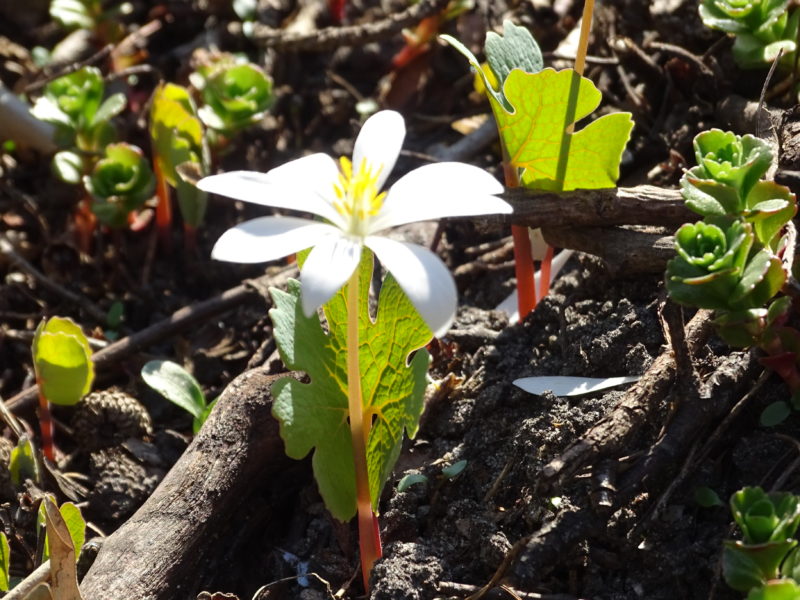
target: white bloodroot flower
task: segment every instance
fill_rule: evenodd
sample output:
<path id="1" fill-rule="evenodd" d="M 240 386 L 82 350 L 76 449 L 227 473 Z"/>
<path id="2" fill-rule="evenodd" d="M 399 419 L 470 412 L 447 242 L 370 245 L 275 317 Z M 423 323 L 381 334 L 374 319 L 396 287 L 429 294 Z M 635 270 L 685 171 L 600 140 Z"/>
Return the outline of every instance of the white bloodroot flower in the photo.
<path id="1" fill-rule="evenodd" d="M 359 262 L 363 245 L 369 247 L 395 279 L 433 332 L 439 337 L 448 330 L 455 316 L 457 297 L 455 284 L 449 270 L 434 253 L 418 245 L 391 240 L 375 234 L 393 226 L 443 217 L 511 213 L 511 206 L 495 196 L 503 191 L 503 186 L 487 172 L 474 166 L 456 162 L 435 163 L 420 167 L 403 176 L 386 192 L 381 191 L 398 157 L 405 134 L 404 120 L 398 112 L 386 110 L 372 115 L 364 124 L 355 142 L 352 162 L 343 156 L 338 163 L 328 155 L 319 153 L 291 161 L 266 173 L 238 171 L 202 178 L 197 186 L 204 191 L 262 205 L 311 213 L 324 218 L 326 223 L 305 218 L 269 216 L 254 219 L 231 228 L 220 237 L 212 251 L 212 258 L 231 262 L 252 263 L 271 261 L 313 246 L 301 270 L 301 303 L 304 313 L 309 316 L 332 297 L 349 279 Z"/>

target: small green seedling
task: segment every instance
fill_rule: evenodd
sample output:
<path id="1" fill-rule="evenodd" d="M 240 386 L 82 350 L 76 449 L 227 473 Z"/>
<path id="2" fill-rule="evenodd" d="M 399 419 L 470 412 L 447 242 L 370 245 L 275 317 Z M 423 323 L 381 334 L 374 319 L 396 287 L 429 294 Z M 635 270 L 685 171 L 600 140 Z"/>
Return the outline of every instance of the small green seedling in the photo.
<path id="1" fill-rule="evenodd" d="M 37 118 L 55 125 L 57 130 L 57 144 L 71 148 L 59 152 L 54 156 L 53 165 L 56 174 L 66 183 L 79 184 L 84 174 L 88 173 L 92 163 L 91 154 L 100 152 L 117 137 L 111 119 L 122 111 L 127 104 L 124 94 L 116 93 L 104 99 L 105 88 L 100 70 L 94 67 L 84 67 L 79 70 L 55 79 L 46 86 L 42 97 L 37 100 L 31 111 Z"/>
<path id="2" fill-rule="evenodd" d="M 132 13 L 133 5 L 129 2 L 123 2 L 105 3 L 100 0 L 52 0 L 50 6 L 50 16 L 64 27 L 68 29 L 85 29 L 93 32 L 104 42 L 111 42 L 118 41 L 123 37 L 124 29 L 120 22 L 120 17 Z"/>
<path id="3" fill-rule="evenodd" d="M 53 426 L 50 414 L 49 403 L 61 405 L 74 405 L 90 391 L 94 376 L 94 370 L 89 343 L 78 325 L 66 318 L 54 317 L 39 324 L 35 332 L 32 349 L 33 359 L 39 393 L 39 417 L 42 435 L 42 448 L 45 455 L 51 461 L 55 460 L 53 437 Z"/>
<path id="4" fill-rule="evenodd" d="M 200 93 L 203 103 L 198 112 L 199 117 L 208 128 L 221 134 L 229 136 L 259 121 L 274 102 L 272 79 L 260 67 L 229 54 L 222 54 L 211 58 L 207 63 L 199 66 L 190 76 L 190 82 Z"/>
<path id="5" fill-rule="evenodd" d="M 32 441 L 23 433 L 20 437 L 17 444 L 11 453 L 9 464 L 9 471 L 12 484 L 17 488 L 21 488 L 25 480 L 29 479 L 35 482 L 39 482 L 39 470 Z"/>
<path id="6" fill-rule="evenodd" d="M 793 552 L 798 543 L 794 537 L 800 522 L 800 498 L 788 492 L 764 492 L 760 487 L 747 487 L 733 494 L 730 501 L 731 512 L 742 533 L 743 540 L 737 541 L 730 540 L 724 542 L 722 566 L 726 583 L 735 589 L 745 592 L 758 588 L 780 576 L 783 563 L 792 570 L 796 557 L 787 562 L 787 557 Z"/>
<path id="7" fill-rule="evenodd" d="M 196 230 L 202 222 L 206 211 L 207 195 L 183 176 L 181 167 L 187 167 L 201 176 L 208 173 L 210 160 L 204 134 L 204 127 L 198 116 L 197 109 L 187 89 L 171 83 L 159 85 L 154 92 L 151 103 L 150 120 L 150 134 L 153 151 L 154 170 L 157 181 L 157 193 L 159 197 L 156 219 L 162 242 L 166 247 L 170 245 L 171 208 L 169 193 L 169 186 L 176 189 L 178 202 L 184 222 L 187 248 L 195 248 Z"/>
<path id="8" fill-rule="evenodd" d="M 695 488 L 693 495 L 694 501 L 700 506 L 704 508 L 708 508 L 725 505 L 715 490 L 707 486 L 699 486 Z"/>
<path id="9" fill-rule="evenodd" d="M 7 592 L 10 586 L 10 546 L 5 532 L 0 531 L 0 591 Z"/>
<path id="10" fill-rule="evenodd" d="M 702 0 L 698 7 L 701 18 L 707 27 L 723 31 L 735 36 L 733 55 L 736 62 L 743 68 L 758 68 L 767 65 L 775 60 L 781 51 L 786 58 L 786 64 L 791 65 L 794 61 L 793 54 L 796 50 L 796 44 L 800 11 L 789 8 L 790 0 Z"/>
<path id="11" fill-rule="evenodd" d="M 143 380 L 151 387 L 171 402 L 187 411 L 193 418 L 193 433 L 197 434 L 213 408 L 217 400 L 208 403 L 202 389 L 196 379 L 181 366 L 175 362 L 162 360 L 153 360 L 145 364 L 141 372 Z"/>
<path id="12" fill-rule="evenodd" d="M 401 478 L 397 485 L 398 492 L 403 492 L 414 485 L 428 482 L 428 477 L 420 473 L 412 473 Z M 462 459 L 446 467 L 441 470 L 441 481 L 451 480 L 456 478 L 466 468 L 468 461 Z"/>
<path id="13" fill-rule="evenodd" d="M 120 228 L 126 226 L 132 213 L 139 210 L 153 195 L 155 187 L 155 179 L 146 158 L 138 147 L 125 143 L 109 144 L 105 150 L 104 157 L 97 162 L 89 175 L 85 175 L 83 179 L 87 191 L 91 194 L 93 201 L 91 209 L 101 223 L 111 227 Z"/>
<path id="14" fill-rule="evenodd" d="M 79 559 L 81 550 L 85 541 L 86 533 L 86 523 L 79 508 L 73 502 L 65 502 L 59 507 L 59 511 L 64 521 L 75 549 L 75 561 Z M 46 495 L 40 503 L 37 520 L 37 532 L 39 536 L 44 535 L 43 554 L 41 560 L 43 562 L 49 559 L 51 554 L 48 534 L 46 530 L 46 517 L 45 502 L 51 502 L 55 505 L 55 497 L 51 495 Z"/>

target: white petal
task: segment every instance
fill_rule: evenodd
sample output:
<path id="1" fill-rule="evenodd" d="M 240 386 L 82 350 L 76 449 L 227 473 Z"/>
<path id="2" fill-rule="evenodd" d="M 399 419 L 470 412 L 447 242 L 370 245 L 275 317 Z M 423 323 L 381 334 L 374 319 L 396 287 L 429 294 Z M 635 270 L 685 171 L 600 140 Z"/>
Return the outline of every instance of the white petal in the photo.
<path id="1" fill-rule="evenodd" d="M 338 180 L 338 166 L 332 158 L 322 153 L 318 153 L 288 162 L 266 173 L 246 171 L 237 171 L 210 176 L 202 179 L 197 183 L 197 187 L 207 192 L 261 205 L 313 213 L 322 217 L 340 226 L 342 218 L 332 205 L 334 194 L 333 186 Z"/>
<path id="2" fill-rule="evenodd" d="M 446 217 L 512 213 L 512 206 L 495 196 L 503 192 L 504 188 L 491 174 L 477 167 L 457 162 L 442 162 L 423 166 L 412 171 L 399 179 L 391 188 L 381 210 L 371 225 L 373 232 L 389 227 L 412 222 Z"/>
<path id="3" fill-rule="evenodd" d="M 217 241 L 212 251 L 212 258 L 225 261 L 243 263 L 256 263 L 274 260 L 312 246 L 319 240 L 320 236 L 340 231 L 330 225 L 301 218 L 285 217 L 261 217 L 240 224 L 226 231 Z"/>
<path id="4" fill-rule="evenodd" d="M 386 268 L 394 277 L 428 326 L 437 337 L 442 337 L 449 329 L 455 317 L 457 298 L 457 292 L 453 278 L 446 266 L 434 253 L 420 246 L 400 242 L 376 236 L 366 237 L 365 244 L 372 249 Z"/>
<path id="5" fill-rule="evenodd" d="M 334 235 L 328 235 L 317 241 L 315 246 L 307 258 L 301 271 L 301 281 L 302 285 L 301 302 L 305 315 L 309 316 L 332 297 L 349 279 L 359 262 L 361 255 L 361 243 L 355 239 L 344 236 L 337 230 Z"/>
<path id="6" fill-rule="evenodd" d="M 373 170 L 381 169 L 377 179 L 378 189 L 382 187 L 392 170 L 399 155 L 405 135 L 405 126 L 403 118 L 397 111 L 385 110 L 374 114 L 365 122 L 355 142 L 352 162 L 355 176 L 360 167 L 364 158 Z"/>
<path id="7" fill-rule="evenodd" d="M 623 384 L 637 381 L 640 376 L 628 376 L 604 378 L 572 377 L 568 376 L 541 376 L 516 379 L 513 384 L 527 392 L 539 395 L 550 390 L 555 396 L 576 396 L 595 392 Z"/>

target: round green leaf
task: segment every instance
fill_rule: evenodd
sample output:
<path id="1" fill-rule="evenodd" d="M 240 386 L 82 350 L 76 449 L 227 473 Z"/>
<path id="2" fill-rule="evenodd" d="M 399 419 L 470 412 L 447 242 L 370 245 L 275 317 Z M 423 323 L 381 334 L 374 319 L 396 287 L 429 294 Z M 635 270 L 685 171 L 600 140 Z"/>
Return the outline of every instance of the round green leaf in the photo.
<path id="1" fill-rule="evenodd" d="M 33 357 L 37 380 L 42 394 L 49 402 L 60 405 L 74 405 L 86 394 L 90 391 L 94 375 L 94 371 L 89 344 L 79 327 L 69 319 L 55 317 L 40 324 L 35 333 L 33 345 Z"/>
<path id="2" fill-rule="evenodd" d="M 787 403 L 782 401 L 776 401 L 767 406 L 761 414 L 759 420 L 761 425 L 765 427 L 773 427 L 783 422 L 791 413 L 791 409 Z"/>

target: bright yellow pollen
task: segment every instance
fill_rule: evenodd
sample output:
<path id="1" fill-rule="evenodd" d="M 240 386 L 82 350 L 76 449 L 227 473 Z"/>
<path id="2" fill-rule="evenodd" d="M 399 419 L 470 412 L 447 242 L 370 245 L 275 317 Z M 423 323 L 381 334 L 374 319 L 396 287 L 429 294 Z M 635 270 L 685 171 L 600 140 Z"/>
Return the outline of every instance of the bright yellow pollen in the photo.
<path id="1" fill-rule="evenodd" d="M 386 194 L 385 192 L 379 192 L 377 179 L 381 171 L 381 167 L 374 171 L 366 159 L 362 159 L 360 167 L 354 177 L 351 161 L 345 157 L 340 157 L 340 171 L 338 182 L 334 184 L 336 199 L 333 204 L 335 209 L 343 216 L 350 220 L 355 229 L 360 230 L 358 226 L 379 212 Z"/>

